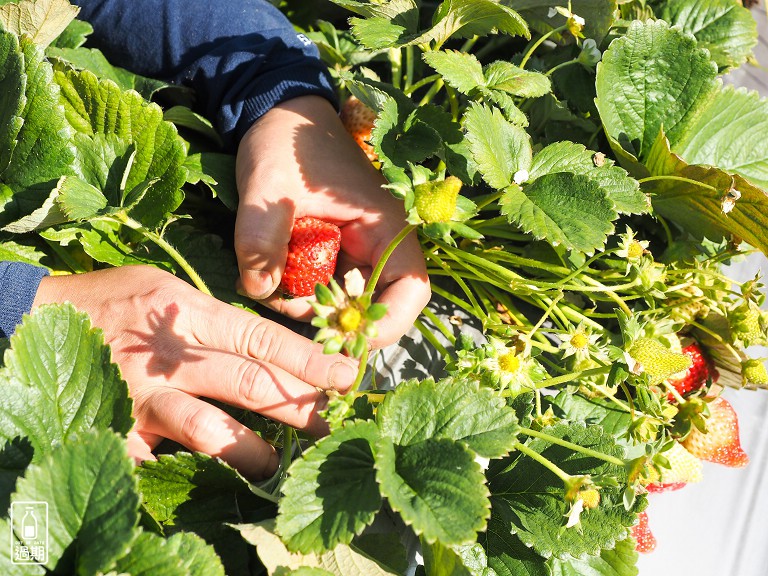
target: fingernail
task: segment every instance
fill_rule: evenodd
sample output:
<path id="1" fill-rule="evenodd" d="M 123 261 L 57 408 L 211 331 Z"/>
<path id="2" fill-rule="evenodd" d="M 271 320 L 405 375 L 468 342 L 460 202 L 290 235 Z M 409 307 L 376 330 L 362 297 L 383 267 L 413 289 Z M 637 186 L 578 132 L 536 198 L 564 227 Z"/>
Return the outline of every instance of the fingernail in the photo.
<path id="1" fill-rule="evenodd" d="M 255 299 L 263 298 L 269 296 L 273 290 L 273 279 L 269 272 L 262 270 L 251 270 L 249 269 L 242 272 L 243 287 L 250 296 Z"/>
<path id="2" fill-rule="evenodd" d="M 355 380 L 357 375 L 357 371 L 355 368 L 344 362 L 338 361 L 332 365 L 330 371 L 329 370 L 328 382 L 329 387 L 340 392 L 344 392 L 351 387 Z"/>

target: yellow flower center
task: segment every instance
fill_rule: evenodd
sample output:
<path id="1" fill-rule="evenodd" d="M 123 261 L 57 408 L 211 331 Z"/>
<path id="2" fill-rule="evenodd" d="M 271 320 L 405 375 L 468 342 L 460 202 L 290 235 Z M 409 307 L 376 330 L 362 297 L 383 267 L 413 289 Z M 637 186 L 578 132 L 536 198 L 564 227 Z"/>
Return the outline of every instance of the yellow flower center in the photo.
<path id="1" fill-rule="evenodd" d="M 640 242 L 634 239 L 630 244 L 627 250 L 627 257 L 630 259 L 639 259 L 644 254 L 644 249 Z"/>
<path id="2" fill-rule="evenodd" d="M 575 348 L 581 350 L 585 349 L 589 343 L 589 339 L 587 335 L 582 331 L 578 331 L 572 336 L 570 340 L 570 344 Z"/>
<path id="3" fill-rule="evenodd" d="M 500 369 L 506 372 L 513 373 L 517 371 L 520 367 L 520 360 L 514 352 L 508 352 L 498 358 L 498 362 Z"/>
<path id="4" fill-rule="evenodd" d="M 340 327 L 344 332 L 355 332 L 359 327 L 362 319 L 362 315 L 358 308 L 350 305 L 339 312 L 337 320 Z"/>

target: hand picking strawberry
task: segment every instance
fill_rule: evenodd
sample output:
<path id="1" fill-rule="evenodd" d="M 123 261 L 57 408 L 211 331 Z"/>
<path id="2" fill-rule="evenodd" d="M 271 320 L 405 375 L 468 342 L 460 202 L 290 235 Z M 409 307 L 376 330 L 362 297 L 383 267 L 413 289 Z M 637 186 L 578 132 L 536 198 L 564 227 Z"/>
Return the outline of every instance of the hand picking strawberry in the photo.
<path id="1" fill-rule="evenodd" d="M 341 232 L 338 226 L 313 217 L 303 217 L 295 221 L 288 247 L 288 252 L 285 269 L 283 273 L 279 289 L 285 294 L 292 297 L 306 297 L 314 294 L 315 284 L 326 285 L 334 273 L 341 242 Z"/>

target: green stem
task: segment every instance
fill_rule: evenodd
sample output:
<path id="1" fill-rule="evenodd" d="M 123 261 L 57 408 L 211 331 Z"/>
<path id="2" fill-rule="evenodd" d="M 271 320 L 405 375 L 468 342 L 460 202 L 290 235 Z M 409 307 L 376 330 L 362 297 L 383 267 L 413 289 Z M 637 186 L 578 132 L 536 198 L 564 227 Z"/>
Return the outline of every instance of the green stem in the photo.
<path id="1" fill-rule="evenodd" d="M 44 240 L 48 245 L 56 254 L 70 269 L 73 273 L 80 274 L 88 271 L 76 260 L 72 257 L 70 253 L 62 249 L 60 245 L 50 240 Z"/>
<path id="2" fill-rule="evenodd" d="M 643 184 L 647 182 L 659 180 L 669 180 L 680 181 L 695 185 L 704 188 L 717 192 L 719 190 L 714 187 L 695 180 L 683 177 L 678 176 L 666 175 L 662 175 L 658 176 L 651 176 L 638 180 L 639 184 Z"/>
<path id="3" fill-rule="evenodd" d="M 366 292 L 373 293 L 386 263 L 396 248 L 416 227 L 416 225 L 408 224 L 395 237 L 386 248 L 380 257 L 370 277 L 366 286 Z"/>
<path id="4" fill-rule="evenodd" d="M 574 59 L 567 61 L 561 63 L 555 66 L 545 73 L 546 77 L 551 75 L 558 70 L 574 64 L 578 63 L 578 59 L 574 57 Z"/>
<path id="5" fill-rule="evenodd" d="M 346 397 L 350 399 L 350 402 L 354 399 L 357 392 L 358 391 L 364 377 L 366 371 L 369 353 L 369 349 L 366 345 L 359 360 L 358 372 L 355 381 L 346 396 Z"/>
<path id="6" fill-rule="evenodd" d="M 405 48 L 406 56 L 406 73 L 405 77 L 404 90 L 408 90 L 413 83 L 414 73 L 414 46 L 408 46 Z"/>
<path id="7" fill-rule="evenodd" d="M 552 472 L 564 482 L 568 482 L 571 480 L 571 476 L 548 459 L 518 441 L 514 443 L 513 448 L 540 464 Z"/>
<path id="8" fill-rule="evenodd" d="M 435 326 L 445 337 L 453 345 L 455 345 L 456 339 L 454 335 L 447 327 L 438 316 L 427 307 L 422 310 L 422 314 L 430 320 Z"/>
<path id="9" fill-rule="evenodd" d="M 419 103 L 418 106 L 425 106 L 431 102 L 431 101 L 444 85 L 445 84 L 441 76 L 438 80 L 436 80 L 432 86 Z"/>
<path id="10" fill-rule="evenodd" d="M 434 74 L 426 77 L 410 85 L 404 92 L 409 95 L 422 87 L 435 81 L 442 77 L 438 74 Z"/>
<path id="11" fill-rule="evenodd" d="M 169 243 L 160 235 L 146 228 L 142 224 L 123 213 L 114 216 L 108 219 L 116 219 L 117 221 L 138 232 L 154 243 L 169 255 L 181 268 L 200 291 L 208 295 L 212 296 L 211 292 L 208 288 L 203 280 L 178 250 Z"/>
<path id="12" fill-rule="evenodd" d="M 537 383 L 537 388 L 543 388 L 555 386 L 565 383 L 571 382 L 579 378 L 603 374 L 610 372 L 610 366 L 603 366 L 605 367 L 592 368 L 574 372 L 543 380 Z"/>
<path id="13" fill-rule="evenodd" d="M 431 330 L 425 326 L 422 321 L 416 318 L 414 325 L 422 335 L 441 355 L 446 362 L 451 361 L 451 356 L 447 349 L 439 342 Z"/>
<path id="14" fill-rule="evenodd" d="M 542 432 L 526 428 L 521 428 L 519 432 L 527 436 L 537 438 L 572 450 L 604 461 L 622 467 L 625 465 L 624 461 L 611 455 L 598 451 L 590 449 L 568 441 Z"/>
<path id="15" fill-rule="evenodd" d="M 555 34 L 563 31 L 567 29 L 566 25 L 559 27 L 552 30 L 543 35 L 534 42 L 526 51 L 519 65 L 520 68 L 524 68 L 530 58 L 536 49 L 545 41 L 551 36 Z"/>

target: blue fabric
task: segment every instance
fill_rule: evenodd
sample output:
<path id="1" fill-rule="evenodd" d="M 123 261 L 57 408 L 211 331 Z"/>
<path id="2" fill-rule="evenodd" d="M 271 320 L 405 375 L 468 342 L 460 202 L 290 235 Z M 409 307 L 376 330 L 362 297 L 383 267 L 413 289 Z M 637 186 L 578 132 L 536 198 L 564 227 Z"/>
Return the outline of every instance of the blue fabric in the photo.
<path id="1" fill-rule="evenodd" d="M 196 110 L 212 121 L 232 151 L 253 122 L 278 103 L 297 96 L 313 94 L 325 97 L 337 106 L 336 97 L 326 69 L 318 57 L 317 49 L 305 36 L 298 34 L 281 12 L 265 0 L 73 0 L 81 9 L 78 18 L 89 22 L 95 29 L 85 46 L 99 48 L 112 63 L 139 74 L 194 88 L 197 97 Z"/>
<path id="2" fill-rule="evenodd" d="M 28 264 L 12 262 L 0 262 L 0 337 L 10 337 L 13 333 L 17 324 L 21 322 L 22 316 L 30 310 L 40 282 L 47 274 L 47 270 Z"/>

